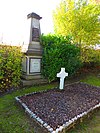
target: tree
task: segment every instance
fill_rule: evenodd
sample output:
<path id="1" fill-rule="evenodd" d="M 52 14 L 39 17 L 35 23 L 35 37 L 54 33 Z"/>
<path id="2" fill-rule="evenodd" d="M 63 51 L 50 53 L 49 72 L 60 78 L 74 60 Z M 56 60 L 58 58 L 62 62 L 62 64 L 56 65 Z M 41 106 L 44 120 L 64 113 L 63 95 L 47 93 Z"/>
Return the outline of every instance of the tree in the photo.
<path id="1" fill-rule="evenodd" d="M 100 23 L 99 19 L 100 13 L 100 3 L 96 4 L 97 3 L 93 0 L 89 0 L 91 1 L 89 2 L 86 0 L 79 0 L 76 2 L 73 0 L 62 0 L 60 4 L 53 13 L 54 27 L 55 33 L 61 35 L 71 35 L 73 38 L 74 43 L 78 44 L 80 47 L 93 45 L 98 44 L 100 43 Z"/>

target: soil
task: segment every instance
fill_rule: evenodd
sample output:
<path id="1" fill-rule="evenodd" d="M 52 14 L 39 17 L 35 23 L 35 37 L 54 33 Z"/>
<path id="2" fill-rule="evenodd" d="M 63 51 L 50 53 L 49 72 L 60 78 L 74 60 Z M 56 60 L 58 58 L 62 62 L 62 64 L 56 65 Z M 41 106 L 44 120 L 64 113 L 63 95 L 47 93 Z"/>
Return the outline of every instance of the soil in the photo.
<path id="1" fill-rule="evenodd" d="M 58 89 L 57 88 L 43 92 L 38 93 L 20 97 L 21 101 L 26 104 L 29 109 L 39 117 L 46 123 L 51 126 L 54 130 L 60 126 L 61 126 L 74 117 L 84 112 L 89 110 L 90 108 L 95 106 L 96 105 L 100 103 L 100 87 L 96 87 L 82 83 L 74 83 L 74 84 L 66 86 L 63 91 L 61 91 Z"/>

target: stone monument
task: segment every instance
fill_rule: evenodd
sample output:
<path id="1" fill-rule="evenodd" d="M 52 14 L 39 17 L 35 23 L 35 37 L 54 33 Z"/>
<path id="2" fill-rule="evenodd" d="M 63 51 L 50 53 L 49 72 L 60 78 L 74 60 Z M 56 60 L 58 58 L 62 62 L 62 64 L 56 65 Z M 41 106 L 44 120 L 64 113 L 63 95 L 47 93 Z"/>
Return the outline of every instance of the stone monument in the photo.
<path id="1" fill-rule="evenodd" d="M 33 12 L 29 14 L 28 13 L 27 17 L 29 24 L 29 32 L 28 30 L 29 34 L 28 32 L 29 38 L 29 44 L 28 42 L 27 46 L 28 44 L 27 49 L 24 53 L 25 56 L 23 57 L 22 62 L 22 81 L 23 85 L 30 85 L 34 84 L 39 83 L 39 79 L 41 83 L 43 80 L 41 74 L 41 67 L 42 51 L 42 47 L 40 43 L 40 37 L 41 33 L 40 26 L 40 19 L 43 17 L 41 17 L 37 14 Z"/>

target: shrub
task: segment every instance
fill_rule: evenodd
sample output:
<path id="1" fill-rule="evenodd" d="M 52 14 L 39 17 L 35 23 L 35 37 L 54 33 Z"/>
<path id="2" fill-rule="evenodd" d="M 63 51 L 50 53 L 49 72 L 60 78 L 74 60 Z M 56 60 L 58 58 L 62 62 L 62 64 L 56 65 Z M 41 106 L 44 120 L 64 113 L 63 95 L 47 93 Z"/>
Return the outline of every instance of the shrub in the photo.
<path id="1" fill-rule="evenodd" d="M 12 87 L 16 87 L 18 86 L 20 82 L 21 70 L 21 56 L 22 56 L 21 52 L 21 48 L 19 47 L 14 46 L 0 45 L 0 92 L 5 91 L 11 88 Z"/>
<path id="2" fill-rule="evenodd" d="M 84 64 L 84 66 L 91 67 L 93 67 L 100 66 L 100 50 L 96 50 L 93 48 L 85 47 L 81 49 L 81 59 Z"/>
<path id="3" fill-rule="evenodd" d="M 80 49 L 74 45 L 71 44 L 71 41 L 69 37 L 65 37 L 59 36 L 60 37 L 50 35 L 49 34 L 50 38 L 47 35 L 47 39 L 46 36 L 42 36 L 42 42 L 44 50 L 43 54 L 42 65 L 42 73 L 48 80 L 50 82 L 56 79 L 56 74 L 60 71 L 61 67 L 65 67 L 67 73 L 68 72 L 70 77 L 72 75 L 80 68 L 81 64 L 80 57 Z M 51 38 L 53 38 L 51 42 Z"/>

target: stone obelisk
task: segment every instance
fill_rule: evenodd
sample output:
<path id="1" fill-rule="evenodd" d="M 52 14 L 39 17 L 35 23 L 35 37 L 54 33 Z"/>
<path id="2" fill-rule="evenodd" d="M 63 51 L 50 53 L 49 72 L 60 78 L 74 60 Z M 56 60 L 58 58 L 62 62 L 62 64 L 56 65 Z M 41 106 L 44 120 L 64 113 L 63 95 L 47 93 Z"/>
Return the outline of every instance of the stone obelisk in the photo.
<path id="1" fill-rule="evenodd" d="M 30 27 L 29 28 L 29 41 L 28 48 L 24 53 L 25 56 L 23 57 L 22 66 L 22 81 L 23 85 L 30 85 L 38 83 L 40 82 L 38 81 L 43 82 L 43 80 L 41 74 L 41 67 L 42 51 L 42 47 L 40 43 L 40 37 L 41 33 L 40 24 L 40 19 L 43 17 L 41 17 L 37 14 L 33 12 L 29 14 L 28 13 L 27 18 L 29 22 Z"/>

